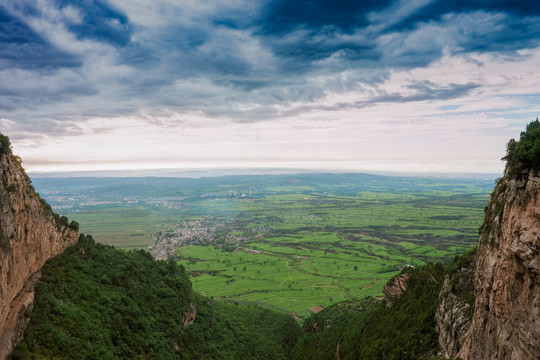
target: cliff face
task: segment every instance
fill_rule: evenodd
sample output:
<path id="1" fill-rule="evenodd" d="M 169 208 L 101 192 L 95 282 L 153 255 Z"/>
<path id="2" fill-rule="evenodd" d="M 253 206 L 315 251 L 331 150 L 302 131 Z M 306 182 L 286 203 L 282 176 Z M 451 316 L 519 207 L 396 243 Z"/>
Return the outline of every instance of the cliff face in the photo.
<path id="1" fill-rule="evenodd" d="M 459 351 L 462 347 L 468 330 L 470 326 L 474 308 L 474 283 L 475 257 L 476 251 L 472 249 L 448 266 L 441 292 L 439 293 L 438 306 L 435 315 L 436 328 L 439 335 L 438 341 L 440 348 L 438 355 L 442 358 L 456 358 Z"/>
<path id="2" fill-rule="evenodd" d="M 410 279 L 410 275 L 408 273 L 404 273 L 399 276 L 395 277 L 393 280 L 386 284 L 382 291 L 385 296 L 385 302 L 387 307 L 391 307 L 396 299 L 400 297 L 407 291 L 408 287 L 407 281 Z"/>
<path id="3" fill-rule="evenodd" d="M 540 355 L 540 196 L 540 178 L 534 171 L 525 171 L 520 179 L 511 177 L 507 168 L 505 175 L 498 183 L 486 208 L 486 218 L 481 230 L 481 237 L 476 258 L 474 281 L 475 295 L 474 312 L 465 342 L 458 355 L 465 360 L 470 359 L 538 359 Z"/>
<path id="4" fill-rule="evenodd" d="M 60 253 L 66 248 L 77 241 L 79 234 L 74 225 L 68 226 L 66 222 L 55 216 L 50 208 L 35 192 L 17 157 L 13 156 L 4 143 L 0 153 L 0 310 L 0 359 L 4 358 L 11 350 L 21 332 L 21 320 L 24 324 L 22 314 L 27 307 L 31 305 L 33 298 L 33 285 L 39 276 L 39 270 L 48 259 Z M 4 142 L 7 138 L 1 137 Z"/>

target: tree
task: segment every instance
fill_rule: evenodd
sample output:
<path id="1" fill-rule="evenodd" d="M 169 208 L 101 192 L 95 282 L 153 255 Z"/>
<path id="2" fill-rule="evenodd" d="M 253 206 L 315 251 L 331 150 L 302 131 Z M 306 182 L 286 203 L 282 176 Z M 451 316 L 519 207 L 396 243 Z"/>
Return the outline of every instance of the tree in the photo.
<path id="1" fill-rule="evenodd" d="M 8 137 L 2 134 L 0 134 L 0 155 L 4 154 L 8 154 L 11 153 L 10 148 L 10 141 Z"/>
<path id="2" fill-rule="evenodd" d="M 537 119 L 526 126 L 526 130 L 520 134 L 520 140 L 518 141 L 511 139 L 507 144 L 506 156 L 502 158 L 507 162 L 507 165 L 510 175 L 515 178 L 521 177 L 523 171 L 536 170 L 540 169 L 540 123 L 537 117 Z"/>

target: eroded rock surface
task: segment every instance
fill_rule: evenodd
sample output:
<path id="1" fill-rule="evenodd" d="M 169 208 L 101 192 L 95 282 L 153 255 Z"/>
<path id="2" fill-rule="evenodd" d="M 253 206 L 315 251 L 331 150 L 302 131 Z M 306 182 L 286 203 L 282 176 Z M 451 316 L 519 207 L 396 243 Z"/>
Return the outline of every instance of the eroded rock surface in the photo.
<path id="1" fill-rule="evenodd" d="M 50 208 L 35 192 L 21 165 L 20 160 L 9 152 L 0 152 L 0 313 L 0 359 L 5 358 L 22 331 L 21 324 L 24 320 L 20 313 L 31 305 L 33 297 L 33 283 L 30 277 L 42 267 L 46 260 L 60 253 L 66 248 L 76 242 L 79 235 L 77 230 L 65 225 L 59 225 Z"/>
<path id="2" fill-rule="evenodd" d="M 439 297 L 439 302 L 435 316 L 436 326 L 439 337 L 440 350 L 438 354 L 439 358 L 456 358 L 459 351 L 462 347 L 466 335 L 471 323 L 474 306 L 474 284 L 475 254 L 465 254 L 462 258 L 466 257 L 464 263 L 460 267 L 446 275 Z"/>
<path id="3" fill-rule="evenodd" d="M 475 291 L 475 309 L 471 324 L 464 344 L 458 355 L 465 360 L 476 359 L 503 359 L 538 360 L 540 356 L 540 194 L 540 177 L 530 170 L 522 179 L 512 179 L 507 174 L 496 186 L 486 210 L 486 219 L 483 225 L 476 261 L 474 281 Z"/>
<path id="4" fill-rule="evenodd" d="M 410 278 L 410 275 L 407 273 L 403 273 L 395 278 L 388 284 L 384 287 L 383 292 L 385 296 L 385 301 L 387 306 L 390 307 L 392 306 L 394 301 L 398 298 L 404 293 L 405 293 L 408 287 L 407 282 Z"/>

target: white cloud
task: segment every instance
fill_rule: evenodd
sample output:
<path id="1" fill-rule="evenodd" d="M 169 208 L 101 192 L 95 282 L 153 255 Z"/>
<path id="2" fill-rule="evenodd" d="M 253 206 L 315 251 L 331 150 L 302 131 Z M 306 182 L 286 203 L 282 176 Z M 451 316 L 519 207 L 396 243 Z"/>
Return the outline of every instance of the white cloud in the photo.
<path id="1" fill-rule="evenodd" d="M 109 4 L 128 18 L 128 26 L 115 19 L 106 20 L 114 28 L 131 36 L 131 42 L 119 45 L 74 33 L 71 25 L 85 23 L 85 9 L 71 5 L 61 8 L 49 0 L 11 2 L 0 0 L 0 5 L 30 27 L 50 45 L 81 60 L 73 67 L 9 69 L 0 70 L 0 104 L 7 110 L 0 121 L 2 131 L 13 136 L 16 151 L 25 158 L 29 170 L 86 170 L 91 168 L 213 166 L 284 166 L 321 167 L 360 170 L 500 171 L 503 165 L 498 160 L 509 137 L 516 136 L 525 122 L 537 116 L 540 106 L 538 88 L 540 81 L 540 48 L 517 51 L 471 51 L 481 40 L 503 31 L 509 15 L 482 11 L 446 14 L 440 19 L 421 22 L 403 31 L 390 28 L 430 3 L 426 0 L 400 1 L 385 11 L 368 15 L 372 25 L 347 31 L 331 25 L 313 29 L 303 24 L 280 36 L 260 34 L 263 24 L 250 23 L 260 10 L 257 2 L 239 1 L 109 0 Z M 236 27 L 225 25 L 230 18 L 238 22 Z M 24 6 L 31 6 L 35 12 L 25 12 Z"/>
<path id="2" fill-rule="evenodd" d="M 83 20 L 83 18 L 81 14 L 79 9 L 71 5 L 68 5 L 61 9 L 63 15 L 65 20 L 69 23 L 74 24 L 81 24 Z"/>

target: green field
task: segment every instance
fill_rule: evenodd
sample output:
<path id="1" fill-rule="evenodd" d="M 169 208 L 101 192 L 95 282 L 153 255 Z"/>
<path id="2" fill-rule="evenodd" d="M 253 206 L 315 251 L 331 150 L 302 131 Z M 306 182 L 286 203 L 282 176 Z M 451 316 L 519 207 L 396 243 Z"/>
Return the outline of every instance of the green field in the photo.
<path id="1" fill-rule="evenodd" d="M 296 194 L 275 195 L 252 201 L 244 201 L 241 211 L 229 225 L 231 231 L 244 234 L 245 241 L 238 244 L 234 252 L 223 251 L 220 247 L 187 245 L 178 248 L 180 261 L 192 274 L 193 287 L 209 296 L 267 304 L 296 313 L 301 318 L 320 308 L 336 302 L 370 295 L 379 296 L 386 281 L 404 267 L 422 265 L 430 261 L 447 261 L 476 243 L 478 230 L 484 212 L 472 203 L 456 202 L 451 195 L 429 197 L 410 195 L 361 193 L 356 196 L 331 196 Z M 486 195 L 477 195 L 479 201 Z"/>
<path id="2" fill-rule="evenodd" d="M 87 234 L 91 234 L 98 241 L 109 244 L 122 249 L 147 249 L 155 243 L 155 233 L 166 230 L 173 227 L 179 220 L 174 218 L 175 214 L 163 212 L 150 212 L 148 207 L 138 206 L 137 207 L 117 208 L 100 208 L 97 210 L 81 210 L 67 214 L 71 219 L 77 219 L 81 226 L 81 231 Z"/>
<path id="3" fill-rule="evenodd" d="M 232 301 L 254 303 L 295 313 L 300 318 L 339 301 L 371 295 L 379 296 L 386 281 L 405 266 L 417 266 L 432 261 L 448 261 L 477 243 L 477 233 L 483 217 L 483 210 L 493 184 L 493 180 L 400 178 L 353 174 L 304 174 L 272 176 L 248 176 L 196 179 L 107 179 L 61 180 L 66 193 L 64 197 L 47 196 L 47 191 L 55 186 L 54 179 L 37 187 L 54 206 L 69 207 L 64 213 L 80 223 L 83 232 L 92 234 L 96 240 L 127 249 L 152 247 L 157 244 L 168 244 L 176 253 L 177 260 L 190 272 L 194 289 L 208 296 Z"/>

